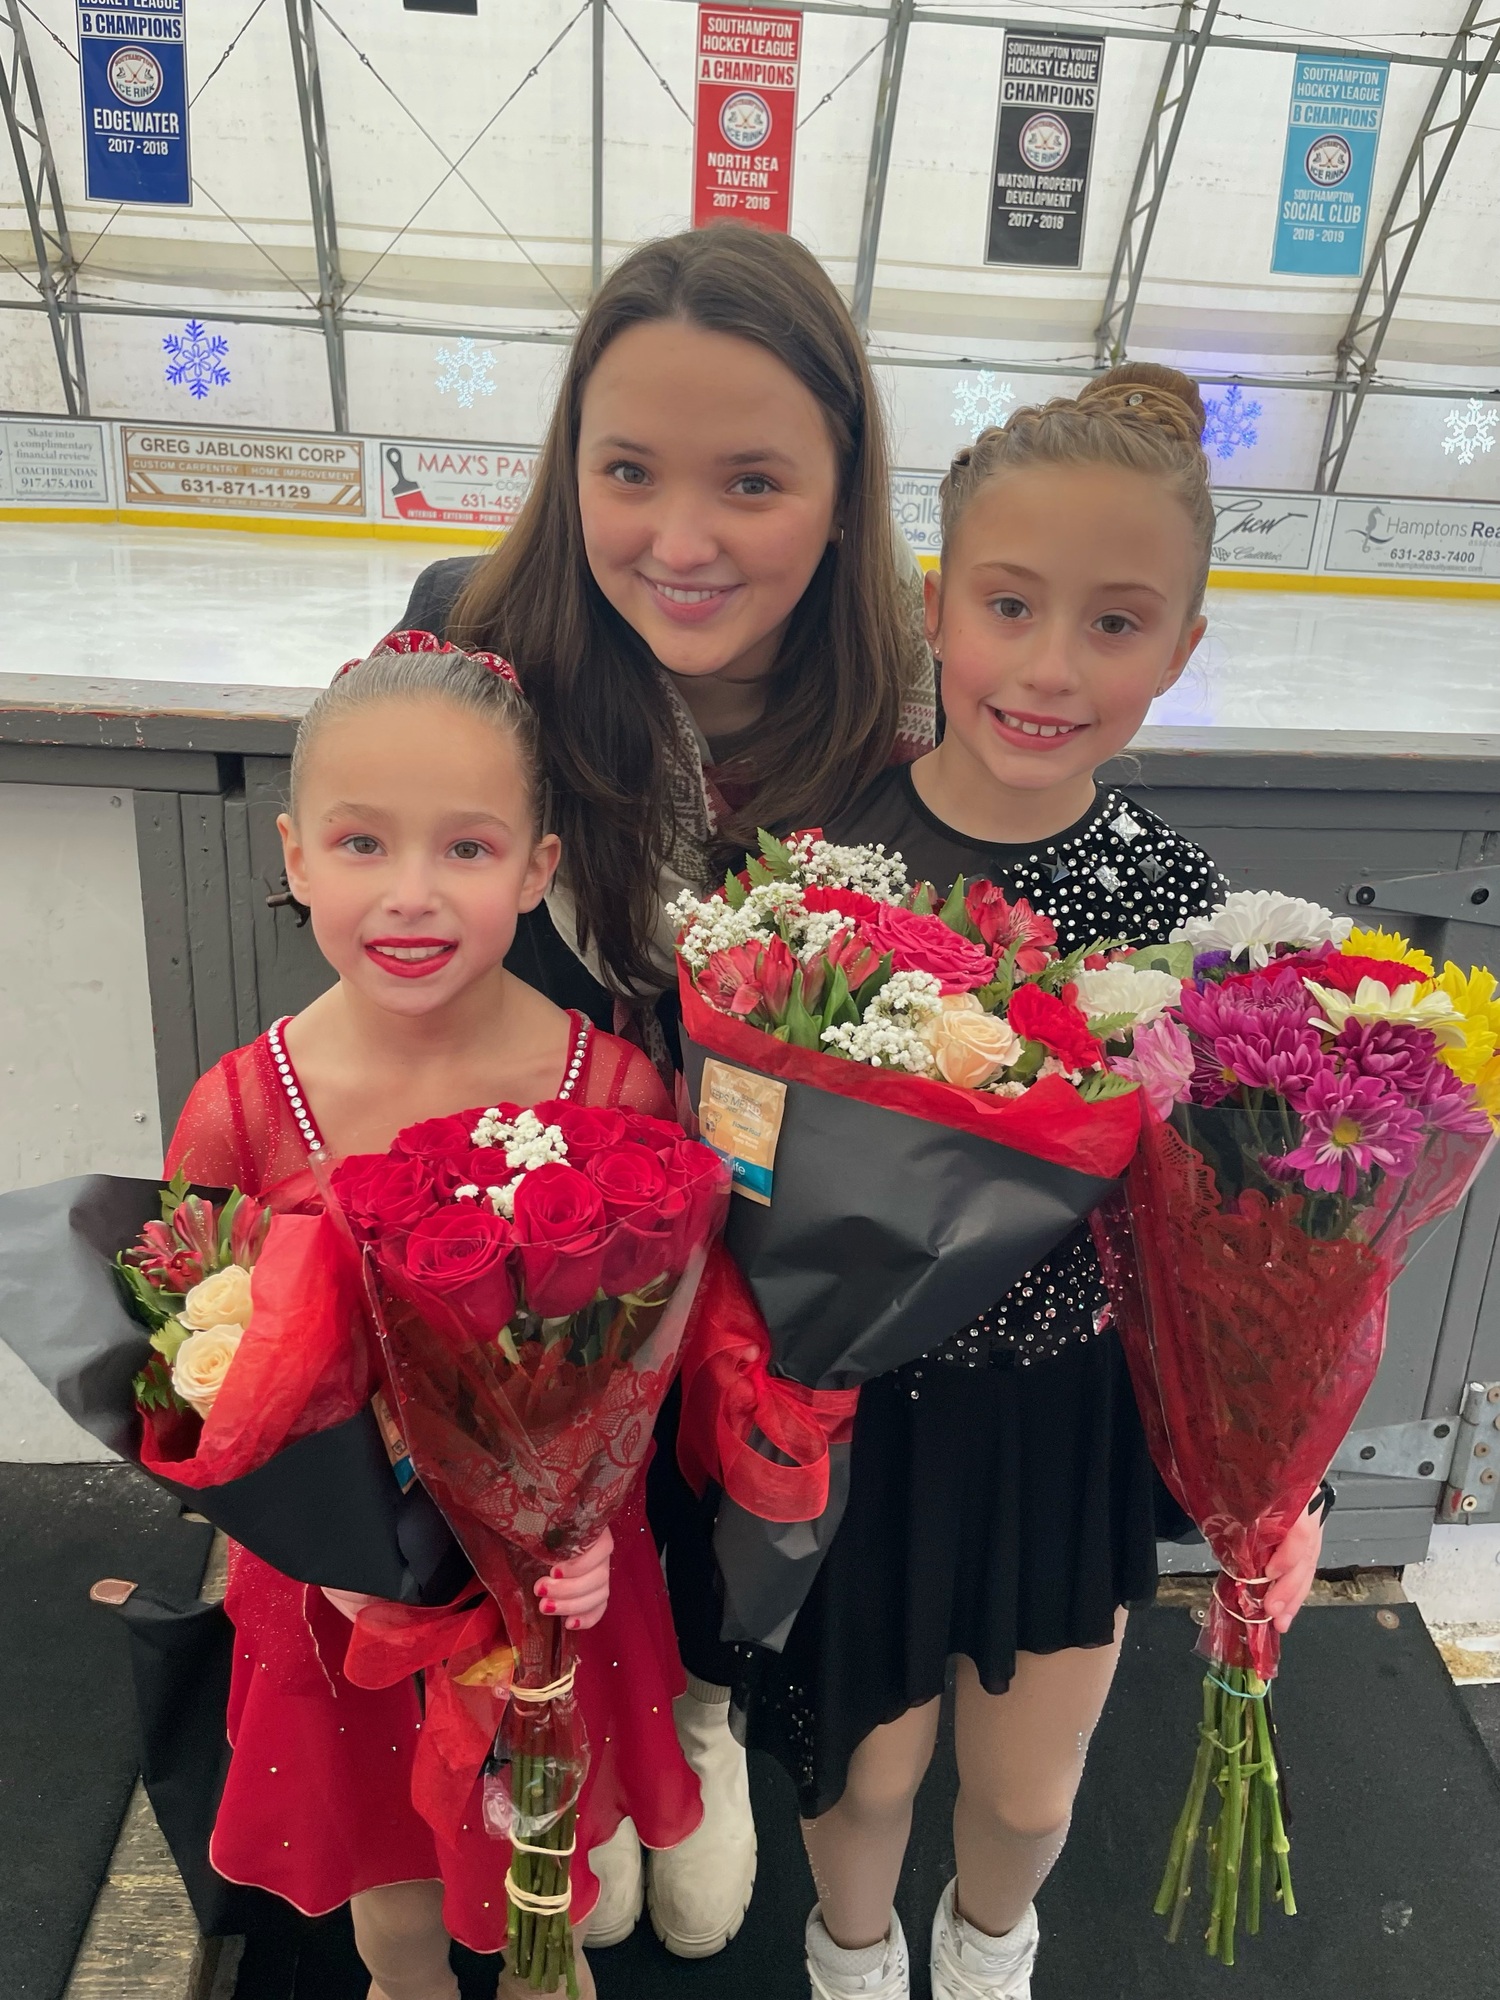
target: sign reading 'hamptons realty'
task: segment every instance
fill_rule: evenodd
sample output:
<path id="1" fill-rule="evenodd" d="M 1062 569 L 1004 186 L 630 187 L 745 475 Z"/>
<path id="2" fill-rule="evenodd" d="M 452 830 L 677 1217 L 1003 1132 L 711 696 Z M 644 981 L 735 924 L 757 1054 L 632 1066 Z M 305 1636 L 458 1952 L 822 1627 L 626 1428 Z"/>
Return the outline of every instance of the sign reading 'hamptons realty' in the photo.
<path id="1" fill-rule="evenodd" d="M 782 233 L 789 231 L 800 59 L 801 14 L 771 10 L 701 5 L 698 12 L 697 83 L 694 147 L 694 227 L 728 220 Z"/>
<path id="2" fill-rule="evenodd" d="M 986 263 L 1071 268 L 1080 267 L 1090 162 L 1104 51 L 1103 37 L 1007 31 L 1003 44 L 1000 97 Z"/>

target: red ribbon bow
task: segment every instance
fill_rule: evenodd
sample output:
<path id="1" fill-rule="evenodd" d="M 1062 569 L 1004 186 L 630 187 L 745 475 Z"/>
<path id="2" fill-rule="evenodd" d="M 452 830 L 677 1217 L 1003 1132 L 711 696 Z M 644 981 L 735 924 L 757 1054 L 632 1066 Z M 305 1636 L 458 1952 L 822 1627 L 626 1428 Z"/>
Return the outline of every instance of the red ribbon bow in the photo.
<path id="1" fill-rule="evenodd" d="M 451 1606 L 425 1608 L 378 1600 L 362 1608 L 355 1620 L 344 1663 L 345 1676 L 356 1685 L 371 1690 L 392 1686 L 421 1670 L 427 1673 L 425 1714 L 413 1763 L 412 1801 L 433 1830 L 452 1840 L 460 1831 L 475 1781 L 488 1755 L 503 1713 L 515 1665 L 500 1608 L 487 1593 L 476 1598 L 472 1586 Z"/>
<path id="2" fill-rule="evenodd" d="M 768 1521 L 795 1522 L 819 1518 L 829 1502 L 829 1446 L 851 1440 L 859 1390 L 816 1390 L 769 1372 L 770 1337 L 748 1285 L 729 1254 L 718 1244 L 711 1251 L 684 1340 L 682 1412 L 677 1454 L 684 1476 L 700 1495 L 710 1480 L 750 1513 Z M 751 1438 L 757 1432 L 791 1463 L 777 1464 L 754 1448 Z"/>

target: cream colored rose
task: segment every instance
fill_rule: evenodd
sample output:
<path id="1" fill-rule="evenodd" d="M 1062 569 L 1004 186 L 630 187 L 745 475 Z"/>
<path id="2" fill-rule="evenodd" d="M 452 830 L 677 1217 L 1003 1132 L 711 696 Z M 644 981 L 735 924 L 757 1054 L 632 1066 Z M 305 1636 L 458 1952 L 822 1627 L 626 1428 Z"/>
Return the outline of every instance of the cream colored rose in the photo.
<path id="1" fill-rule="evenodd" d="M 222 1324 L 195 1331 L 180 1345 L 172 1370 L 172 1385 L 177 1394 L 205 1419 L 210 1414 L 242 1338 L 242 1328 L 231 1324 Z"/>
<path id="2" fill-rule="evenodd" d="M 242 1329 L 249 1325 L 252 1309 L 250 1272 L 238 1264 L 231 1264 L 203 1280 L 187 1294 L 180 1318 L 193 1331 L 232 1326 Z"/>
<path id="3" fill-rule="evenodd" d="M 992 1081 L 1022 1054 L 1024 1043 L 1004 1020 L 985 1011 L 971 993 L 945 996 L 941 1011 L 923 1026 L 922 1033 L 941 1078 L 963 1088 L 977 1089 Z"/>

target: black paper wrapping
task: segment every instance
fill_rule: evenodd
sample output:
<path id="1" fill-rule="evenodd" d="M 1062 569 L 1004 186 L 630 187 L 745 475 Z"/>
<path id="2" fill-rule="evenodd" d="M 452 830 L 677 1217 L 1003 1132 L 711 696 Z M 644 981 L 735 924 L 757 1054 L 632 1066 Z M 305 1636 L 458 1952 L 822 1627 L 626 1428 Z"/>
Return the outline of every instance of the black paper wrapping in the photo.
<path id="1" fill-rule="evenodd" d="M 146 1330 L 125 1305 L 112 1262 L 159 1211 L 159 1182 L 112 1176 L 85 1176 L 0 1196 L 0 1337 L 71 1417 L 108 1448 L 138 1464 L 140 1424 L 130 1383 L 151 1352 Z M 293 1580 L 417 1604 L 449 1601 L 471 1572 L 445 1521 L 420 1484 L 400 1492 L 372 1411 L 366 1409 L 341 1425 L 295 1442 L 251 1474 L 216 1486 L 187 1486 L 139 1468 L 194 1511 Z"/>
<path id="2" fill-rule="evenodd" d="M 960 1129 L 788 1079 L 769 1206 L 733 1195 L 724 1238 L 755 1294 L 771 1335 L 773 1372 L 815 1389 L 850 1389 L 932 1351 L 991 1305 L 1074 1229 L 1117 1183 L 1049 1162 Z M 840 1522 L 848 1497 L 848 1446 L 832 1447 L 829 1504 L 816 1521 L 783 1524 L 766 1521 L 723 1498 L 714 1546 L 725 1585 L 725 1637 L 782 1649 Z M 727 1060 L 683 1038 L 691 1100 L 698 1104 L 705 1059 Z"/>

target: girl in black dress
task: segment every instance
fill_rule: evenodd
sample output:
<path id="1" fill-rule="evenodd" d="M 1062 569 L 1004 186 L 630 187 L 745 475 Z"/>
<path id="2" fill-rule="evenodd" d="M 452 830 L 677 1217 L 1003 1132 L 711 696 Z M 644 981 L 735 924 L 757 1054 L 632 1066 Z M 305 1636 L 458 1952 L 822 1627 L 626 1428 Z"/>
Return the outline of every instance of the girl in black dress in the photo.
<path id="1" fill-rule="evenodd" d="M 797 1783 L 819 1904 L 808 1924 L 808 1969 L 816 2000 L 905 2000 L 909 1957 L 892 1906 L 917 1790 L 931 1755 L 949 1660 L 957 1657 L 957 1877 L 943 1896 L 932 1931 L 933 2000 L 1027 2000 L 1038 1932 L 1032 1898 L 1061 1852 L 1087 1747 L 1116 1667 L 1126 1605 L 1152 1597 L 1156 1575 L 1152 1469 L 1087 1226 L 1081 1227 L 976 1322 L 861 1392 L 847 1514 L 783 1655 L 744 1648 L 737 1692 L 752 1742 L 776 1753 Z M 1214 521 L 1196 388 L 1173 370 L 1130 364 L 1105 374 L 1077 399 L 1019 411 L 956 458 L 943 489 L 943 570 L 928 580 L 928 635 L 941 661 L 946 736 L 926 758 L 880 775 L 826 831 L 838 843 L 883 842 L 945 895 L 957 876 L 989 878 L 1051 918 L 1064 951 L 1096 939 L 1160 940 L 1220 899 L 1224 885 L 1209 858 L 1132 798 L 1095 784 L 1094 771 L 1131 741 L 1152 699 L 1177 680 L 1199 640 Z M 1321 1521 L 1308 1514 L 1270 1565 L 1267 1608 L 1283 1631 L 1312 1582 Z"/>

